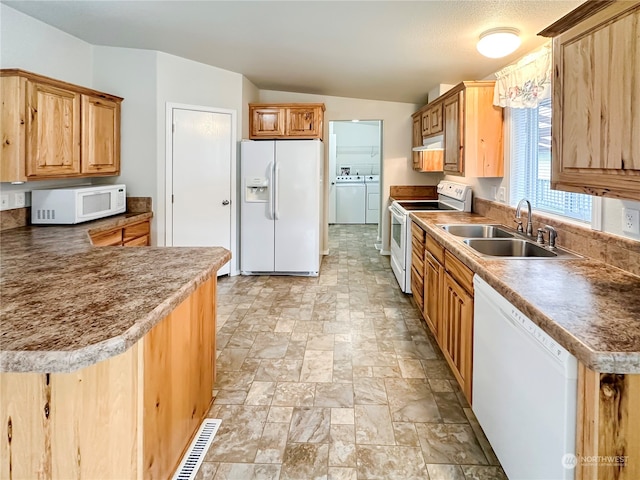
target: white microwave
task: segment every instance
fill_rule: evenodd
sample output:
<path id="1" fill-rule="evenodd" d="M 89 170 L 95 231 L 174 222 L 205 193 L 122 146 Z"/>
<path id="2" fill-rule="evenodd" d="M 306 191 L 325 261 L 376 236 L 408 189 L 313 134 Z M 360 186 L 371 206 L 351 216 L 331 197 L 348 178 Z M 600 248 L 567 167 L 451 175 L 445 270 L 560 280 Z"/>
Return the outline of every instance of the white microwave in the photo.
<path id="1" fill-rule="evenodd" d="M 31 224 L 75 224 L 126 212 L 126 188 L 124 184 L 111 185 L 65 187 L 52 189 L 32 190 Z"/>

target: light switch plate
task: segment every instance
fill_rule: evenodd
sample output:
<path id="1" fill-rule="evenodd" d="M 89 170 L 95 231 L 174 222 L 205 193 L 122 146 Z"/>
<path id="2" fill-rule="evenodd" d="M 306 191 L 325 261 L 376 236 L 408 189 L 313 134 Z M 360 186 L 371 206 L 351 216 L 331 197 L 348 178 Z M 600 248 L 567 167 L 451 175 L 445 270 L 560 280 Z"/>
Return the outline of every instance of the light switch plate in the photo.
<path id="1" fill-rule="evenodd" d="M 5 210 L 9 209 L 9 195 L 7 194 L 4 194 L 0 195 L 0 208 L 1 210 Z"/>
<path id="2" fill-rule="evenodd" d="M 506 191 L 505 187 L 500 187 L 498 191 L 498 200 L 502 202 L 505 202 L 506 198 Z"/>
<path id="3" fill-rule="evenodd" d="M 640 211 L 635 209 L 627 208 L 623 208 L 623 220 L 622 228 L 623 232 L 638 235 L 640 235 Z"/>

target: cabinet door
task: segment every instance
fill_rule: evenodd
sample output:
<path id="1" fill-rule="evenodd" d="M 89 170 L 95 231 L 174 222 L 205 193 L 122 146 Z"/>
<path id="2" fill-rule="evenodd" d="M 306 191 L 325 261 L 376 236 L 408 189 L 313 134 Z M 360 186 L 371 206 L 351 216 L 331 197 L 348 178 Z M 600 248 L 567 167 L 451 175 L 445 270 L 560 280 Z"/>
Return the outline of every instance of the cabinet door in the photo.
<path id="1" fill-rule="evenodd" d="M 261 107 L 257 108 L 251 108 L 250 117 L 250 138 L 268 138 L 281 137 L 285 135 L 285 130 L 286 112 L 284 108 L 272 107 Z"/>
<path id="2" fill-rule="evenodd" d="M 421 133 L 423 137 L 431 134 L 430 117 L 430 112 L 427 110 L 421 113 Z"/>
<path id="3" fill-rule="evenodd" d="M 27 123 L 26 168 L 28 177 L 49 177 L 75 175 L 80 174 L 80 111 L 81 95 L 75 92 L 35 82 L 27 82 Z"/>
<path id="4" fill-rule="evenodd" d="M 440 338 L 441 297 L 442 290 L 441 283 L 443 275 L 443 268 L 435 258 L 428 251 L 425 253 L 424 294 L 424 313 L 425 319 L 433 334 L 436 339 Z"/>
<path id="5" fill-rule="evenodd" d="M 552 147 L 553 151 L 552 188 L 601 195 L 640 199 L 640 88 L 640 47 L 639 42 L 640 2 L 615 2 L 612 6 L 598 13 L 554 39 L 554 74 Z"/>
<path id="6" fill-rule="evenodd" d="M 322 125 L 320 119 L 320 109 L 313 107 L 292 107 L 287 108 L 286 121 L 286 136 L 303 137 L 307 138 L 311 137 L 315 138 L 320 136 Z"/>
<path id="7" fill-rule="evenodd" d="M 471 403 L 472 362 L 473 318 L 473 298 L 446 272 L 443 276 L 442 289 L 442 331 L 440 332 L 441 346 L 444 355 L 447 360 L 467 399 Z"/>
<path id="8" fill-rule="evenodd" d="M 417 147 L 422 146 L 422 134 L 421 115 L 416 113 L 413 117 L 412 140 L 412 147 Z M 421 170 L 421 152 L 412 152 L 413 169 L 417 171 Z"/>
<path id="9" fill-rule="evenodd" d="M 439 133 L 443 131 L 442 114 L 443 116 L 443 107 L 442 103 L 438 103 L 440 104 L 436 105 L 429 110 L 430 122 L 430 133 L 435 134 Z"/>
<path id="10" fill-rule="evenodd" d="M 464 140 L 463 135 L 463 125 L 464 119 L 463 114 L 464 96 L 464 92 L 459 92 L 458 94 L 444 101 L 444 139 L 445 143 L 444 160 L 444 172 L 452 174 L 462 174 L 464 166 L 463 161 Z"/>
<path id="11" fill-rule="evenodd" d="M 120 103 L 92 96 L 82 95 L 82 156 L 81 169 L 82 173 L 95 174 L 118 174 L 120 170 Z"/>

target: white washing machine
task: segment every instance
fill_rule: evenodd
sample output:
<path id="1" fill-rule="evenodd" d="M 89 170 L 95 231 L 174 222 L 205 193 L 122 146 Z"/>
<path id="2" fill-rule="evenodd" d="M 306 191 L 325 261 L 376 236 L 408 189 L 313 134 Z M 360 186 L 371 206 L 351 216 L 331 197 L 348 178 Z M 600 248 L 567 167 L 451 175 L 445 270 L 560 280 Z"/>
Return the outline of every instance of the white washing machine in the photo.
<path id="1" fill-rule="evenodd" d="M 379 180 L 379 175 L 365 175 L 365 181 L 366 203 L 365 222 L 368 224 L 377 224 L 379 220 L 380 193 Z"/>
<path id="2" fill-rule="evenodd" d="M 350 175 L 348 176 L 336 176 L 336 224 L 364 224 L 366 219 L 366 188 L 363 175 Z"/>

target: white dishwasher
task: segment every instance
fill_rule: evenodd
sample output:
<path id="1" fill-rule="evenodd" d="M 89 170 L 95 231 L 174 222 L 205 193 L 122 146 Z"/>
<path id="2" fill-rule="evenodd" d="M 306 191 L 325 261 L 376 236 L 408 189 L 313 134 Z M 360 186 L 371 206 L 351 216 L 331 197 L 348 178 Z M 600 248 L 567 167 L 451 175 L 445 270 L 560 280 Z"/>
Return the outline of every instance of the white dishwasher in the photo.
<path id="1" fill-rule="evenodd" d="M 568 480 L 574 478 L 574 469 L 563 467 L 563 455 L 575 453 L 577 382 L 577 359 L 567 351 L 484 281 L 475 275 L 474 315 L 473 410 L 510 480 Z"/>

